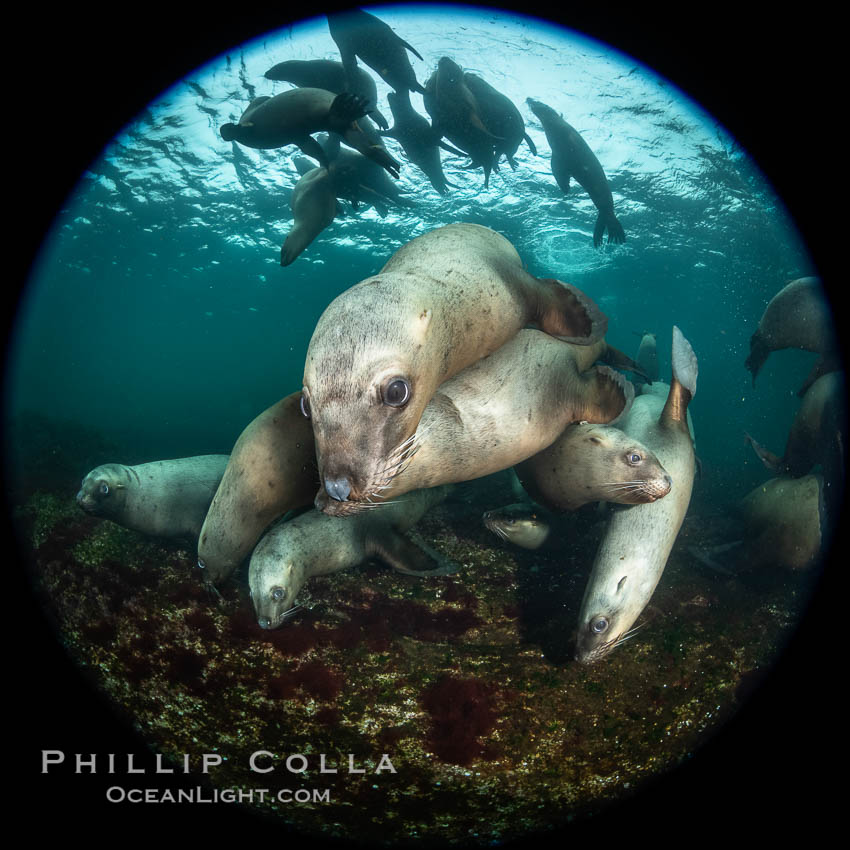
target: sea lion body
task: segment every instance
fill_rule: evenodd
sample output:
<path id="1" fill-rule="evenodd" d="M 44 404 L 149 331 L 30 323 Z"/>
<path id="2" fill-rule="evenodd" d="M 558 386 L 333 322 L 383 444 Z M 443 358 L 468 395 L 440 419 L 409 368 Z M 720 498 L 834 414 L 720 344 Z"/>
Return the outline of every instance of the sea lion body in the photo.
<path id="1" fill-rule="evenodd" d="M 821 359 L 815 366 L 799 394 L 803 394 L 818 376 L 839 367 L 840 363 L 830 307 L 820 280 L 816 277 L 805 277 L 791 281 L 770 300 L 750 341 L 750 353 L 745 363 L 746 368 L 751 372 L 753 385 L 758 374 L 771 352 L 789 348 L 796 348 L 821 354 Z"/>
<path id="2" fill-rule="evenodd" d="M 645 374 L 647 379 L 651 383 L 659 380 L 659 371 L 656 334 L 651 332 L 646 332 L 641 335 L 641 339 L 635 359 Z"/>
<path id="3" fill-rule="evenodd" d="M 579 133 L 551 108 L 544 104 L 531 98 L 527 98 L 528 105 L 541 122 L 551 150 L 551 168 L 557 184 L 566 195 L 570 190 L 570 179 L 574 178 L 585 190 L 599 211 L 593 234 L 594 246 L 598 247 L 602 242 L 606 228 L 609 242 L 621 243 L 625 242 L 625 233 L 614 212 L 613 198 L 607 178 L 597 157 Z"/>
<path id="4" fill-rule="evenodd" d="M 499 160 L 503 154 L 513 169 L 517 167 L 514 156 L 520 144 L 524 139 L 533 154 L 537 154 L 535 144 L 525 131 L 525 124 L 519 111 L 511 100 L 477 75 L 465 71 L 464 82 L 475 98 L 483 123 L 494 136 L 499 137 L 494 146 L 494 165 L 498 165 Z"/>
<path id="5" fill-rule="evenodd" d="M 745 525 L 746 533 L 744 550 L 739 553 L 740 562 L 748 568 L 766 567 L 799 570 L 811 568 L 818 560 L 822 552 L 825 526 L 823 478 L 816 473 L 795 478 L 785 475 L 773 478 L 755 488 L 739 503 L 738 512 Z"/>
<path id="6" fill-rule="evenodd" d="M 534 500 L 554 511 L 574 511 L 588 502 L 609 501 L 621 504 L 644 504 L 664 497 L 669 493 L 672 481 L 656 455 L 645 445 L 618 427 L 579 422 L 568 426 L 557 440 L 548 447 L 519 464 L 516 469 L 520 482 Z"/>
<path id="7" fill-rule="evenodd" d="M 289 82 L 299 87 L 323 89 L 338 94 L 349 91 L 365 99 L 369 106 L 368 114 L 383 130 L 389 126 L 385 118 L 376 107 L 377 101 L 377 90 L 374 80 L 368 72 L 355 65 L 353 76 L 353 80 L 349 83 L 345 68 L 341 62 L 323 59 L 315 60 L 291 60 L 278 63 L 264 73 L 267 79 Z"/>
<path id="8" fill-rule="evenodd" d="M 651 503 L 624 507 L 614 510 L 597 553 L 582 601 L 575 658 L 583 663 L 591 663 L 603 657 L 622 641 L 650 598 L 661 576 L 689 505 L 695 469 L 695 455 L 686 417 L 687 405 L 696 390 L 697 362 L 692 350 L 677 327 L 673 327 L 673 375 L 667 400 L 663 400 L 653 393 L 638 396 L 619 427 L 653 451 L 672 479 L 671 491 L 663 498 Z"/>
<path id="9" fill-rule="evenodd" d="M 398 454 L 416 432 L 422 413 L 440 385 L 459 372 L 497 349 L 531 323 L 565 341 L 591 345 L 603 337 L 608 320 L 582 292 L 564 283 L 535 278 L 526 272 L 515 249 L 504 237 L 485 227 L 467 223 L 449 225 L 419 236 L 399 249 L 377 275 L 360 282 L 337 297 L 321 315 L 308 348 L 304 377 L 304 403 L 312 418 L 320 475 L 325 490 L 336 501 L 366 502 L 386 480 L 388 458 Z"/>
<path id="10" fill-rule="evenodd" d="M 320 145 L 311 134 L 322 131 L 339 133 L 348 144 L 374 160 L 397 178 L 399 164 L 358 125 L 357 120 L 366 115 L 366 100 L 348 92 L 337 95 L 325 90 L 305 87 L 292 89 L 271 97 L 260 97 L 251 102 L 237 124 L 228 123 L 221 126 L 220 135 L 227 141 L 234 141 L 254 149 L 271 149 L 297 144 L 305 154 L 317 160 L 321 166 L 328 167 L 328 160 Z"/>
<path id="11" fill-rule="evenodd" d="M 351 86 L 356 86 L 357 57 L 373 69 L 394 91 L 412 90 L 421 93 L 425 91 L 418 82 L 407 55 L 408 50 L 422 60 L 421 55 L 407 42 L 399 37 L 387 24 L 371 14 L 358 9 L 351 9 L 327 15 L 330 34 L 337 46 Z"/>
<path id="12" fill-rule="evenodd" d="M 293 393 L 261 413 L 246 427 L 237 440 L 200 530 L 198 545 L 198 558 L 206 579 L 215 585 L 227 578 L 248 555 L 262 533 L 273 521 L 287 512 L 310 504 L 317 486 L 312 429 L 300 412 L 300 393 Z"/>
<path id="13" fill-rule="evenodd" d="M 376 557 L 403 573 L 413 575 L 438 575 L 453 572 L 456 567 L 421 543 L 416 544 L 403 536 L 430 508 L 444 499 L 449 488 L 436 488 L 408 494 L 393 504 L 347 518 L 334 517 L 312 510 L 290 520 L 277 522 L 258 543 L 251 557 L 249 569 L 249 588 L 259 623 L 263 628 L 275 628 L 282 624 L 293 609 L 297 595 L 311 576 L 333 573 L 356 565 L 371 557 Z"/>
<path id="14" fill-rule="evenodd" d="M 211 502 L 228 463 L 228 455 L 206 455 L 153 462 L 133 466 L 111 463 L 98 466 L 86 475 L 76 498 L 80 507 L 88 513 L 105 518 L 130 529 L 156 537 L 197 539 Z"/>
<path id="15" fill-rule="evenodd" d="M 438 63 L 438 68 L 427 81 L 423 101 L 426 110 L 431 117 L 434 132 L 449 139 L 453 144 L 472 158 L 472 167 L 483 167 L 485 179 L 485 189 L 489 184 L 490 172 L 498 167 L 494 152 L 494 143 L 505 141 L 497 137 L 486 124 L 475 96 L 466 84 L 464 71 L 448 57 L 442 57 Z"/>
<path id="16" fill-rule="evenodd" d="M 523 329 L 495 352 L 473 364 L 443 383 L 425 408 L 415 438 L 404 451 L 389 459 L 388 470 L 373 500 L 393 499 L 410 490 L 472 480 L 513 466 L 551 445 L 573 421 L 608 422 L 623 414 L 634 394 L 630 382 L 606 366 L 590 368 L 596 359 L 604 355 L 605 343 L 601 340 L 587 347 L 567 344 L 536 329 Z M 364 508 L 353 501 L 337 502 L 320 492 L 316 506 L 334 513 L 345 513 Z"/>
<path id="17" fill-rule="evenodd" d="M 417 112 L 410 102 L 408 94 L 404 93 L 389 93 L 387 97 L 394 120 L 393 127 L 382 134 L 396 139 L 400 144 L 408 159 L 426 175 L 434 188 L 441 194 L 446 194 L 448 182 L 443 172 L 438 146 L 440 137 L 434 131 L 428 120 Z"/>
<path id="18" fill-rule="evenodd" d="M 313 168 L 301 177 L 294 187 L 290 201 L 294 221 L 281 250 L 281 265 L 286 266 L 292 263 L 317 236 L 323 230 L 333 222 L 338 209 L 337 199 L 328 169 L 320 167 Z"/>

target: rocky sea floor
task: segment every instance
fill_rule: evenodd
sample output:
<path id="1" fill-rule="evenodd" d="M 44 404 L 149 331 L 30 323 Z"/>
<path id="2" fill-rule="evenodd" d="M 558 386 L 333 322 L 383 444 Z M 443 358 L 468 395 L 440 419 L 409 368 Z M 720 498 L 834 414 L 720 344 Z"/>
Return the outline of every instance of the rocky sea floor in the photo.
<path id="1" fill-rule="evenodd" d="M 462 567 L 455 575 L 421 579 L 402 576 L 375 562 L 309 582 L 310 607 L 276 631 L 263 631 L 256 623 L 244 569 L 212 596 L 199 584 L 194 552 L 178 544 L 156 541 L 79 511 L 70 493 L 38 492 L 15 510 L 15 523 L 30 558 L 34 584 L 70 655 L 157 752 L 180 763 L 184 754 L 220 753 L 224 761 L 210 773 L 211 788 L 270 789 L 254 809 L 307 834 L 324 837 L 350 836 L 372 845 L 414 841 L 484 844 L 513 839 L 597 812 L 681 763 L 730 718 L 791 635 L 807 599 L 812 574 L 749 577 L 711 573 L 688 556 L 687 546 L 714 543 L 708 523 L 688 518 L 636 636 L 597 665 L 585 667 L 572 660 L 573 631 L 601 527 L 597 519 L 563 553 L 536 553 L 508 546 L 483 528 L 482 511 L 513 501 L 504 479 L 495 478 L 472 496 L 454 497 L 428 514 L 417 528 L 422 537 Z M 279 788 L 306 789 L 317 797 L 294 806 L 275 801 Z M 260 762 L 276 769 L 263 775 L 249 770 L 249 757 L 260 749 L 275 755 Z M 292 753 L 306 756 L 309 766 L 305 773 L 287 772 L 284 759 Z M 319 773 L 319 754 L 339 773 Z M 385 752 L 396 770 L 376 771 Z"/>

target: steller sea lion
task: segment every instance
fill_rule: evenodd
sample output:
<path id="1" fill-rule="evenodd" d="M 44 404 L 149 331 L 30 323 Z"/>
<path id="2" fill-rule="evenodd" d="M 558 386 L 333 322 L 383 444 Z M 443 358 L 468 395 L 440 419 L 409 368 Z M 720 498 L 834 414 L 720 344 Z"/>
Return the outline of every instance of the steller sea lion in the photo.
<path id="1" fill-rule="evenodd" d="M 133 466 L 111 463 L 98 466 L 86 475 L 76 496 L 77 503 L 87 513 L 106 518 L 124 527 L 156 537 L 197 539 L 209 507 L 229 460 L 228 455 L 205 455 L 177 459 L 151 462 Z"/>
<path id="2" fill-rule="evenodd" d="M 486 124 L 478 101 L 466 83 L 464 72 L 454 61 L 447 57 L 442 57 L 438 63 L 438 68 L 427 81 L 423 101 L 426 110 L 431 117 L 433 131 L 439 136 L 445 136 L 458 148 L 471 157 L 472 163 L 469 167 L 482 167 L 484 171 L 484 186 L 488 188 L 490 171 L 499 169 L 494 153 L 494 143 L 505 141 L 494 134 Z"/>
<path id="3" fill-rule="evenodd" d="M 778 476 L 754 488 L 738 505 L 737 512 L 745 527 L 745 545 L 737 554 L 736 561 L 748 569 L 763 567 L 778 567 L 796 570 L 808 569 L 817 563 L 821 554 L 826 522 L 822 475 L 810 474 L 800 477 Z"/>
<path id="4" fill-rule="evenodd" d="M 815 277 L 805 277 L 791 281 L 770 300 L 750 341 L 750 352 L 745 363 L 746 368 L 751 372 L 753 385 L 760 370 L 772 351 L 790 348 L 797 348 L 822 355 L 798 393 L 801 397 L 818 377 L 840 367 L 840 357 L 829 304 L 819 278 Z"/>
<path id="5" fill-rule="evenodd" d="M 292 263 L 315 238 L 318 234 L 332 223 L 338 211 L 338 203 L 328 168 L 313 168 L 301 177 L 293 189 L 290 203 L 293 213 L 293 225 L 281 248 L 281 266 L 286 266 Z"/>
<path id="6" fill-rule="evenodd" d="M 321 166 L 328 167 L 329 163 L 323 150 L 311 134 L 320 131 L 336 132 L 350 145 L 375 161 L 397 178 L 399 163 L 381 146 L 377 146 L 358 124 L 357 119 L 365 116 L 367 105 L 365 100 L 348 92 L 336 95 L 322 89 L 308 88 L 295 88 L 271 97 L 266 96 L 253 99 L 237 124 L 227 123 L 221 126 L 219 131 L 224 141 L 234 141 L 251 148 L 270 149 L 296 144 L 307 155 L 317 160 Z"/>
<path id="7" fill-rule="evenodd" d="M 652 502 L 669 494 L 672 481 L 656 455 L 642 443 L 615 426 L 579 422 L 568 426 L 557 440 L 548 447 L 519 464 L 515 470 L 524 488 L 535 501 L 555 511 L 573 511 L 590 502 L 605 501 L 623 504 L 640 504 Z"/>
<path id="8" fill-rule="evenodd" d="M 356 91 L 357 79 L 356 73 L 358 57 L 376 72 L 394 91 L 412 90 L 422 93 L 424 89 L 417 81 L 406 51 L 410 51 L 422 61 L 422 56 L 407 42 L 399 37 L 387 24 L 371 14 L 358 9 L 327 14 L 330 34 L 337 46 L 349 81 L 349 88 Z"/>
<path id="9" fill-rule="evenodd" d="M 614 212 L 613 198 L 609 184 L 599 160 L 578 132 L 550 107 L 531 98 L 527 98 L 526 103 L 541 122 L 551 149 L 551 167 L 557 184 L 566 195 L 570 190 L 570 178 L 574 179 L 584 188 L 599 211 L 593 234 L 594 247 L 600 246 L 607 228 L 609 242 L 625 243 L 625 233 Z"/>
<path id="10" fill-rule="evenodd" d="M 300 413 L 300 393 L 293 393 L 261 413 L 245 428 L 237 440 L 201 527 L 198 542 L 198 564 L 205 572 L 205 579 L 215 585 L 227 578 L 248 555 L 262 533 L 273 521 L 287 512 L 310 504 L 317 486 L 312 428 Z"/>
<path id="11" fill-rule="evenodd" d="M 320 317 L 308 347 L 304 377 L 303 400 L 305 414 L 312 417 L 320 476 L 325 491 L 335 500 L 365 502 L 385 480 L 387 460 L 399 452 L 416 431 L 424 409 L 441 383 L 496 350 L 529 323 L 566 341 L 590 346 L 604 335 L 608 320 L 590 299 L 574 287 L 549 279 L 538 279 L 526 272 L 515 249 L 504 237 L 480 225 L 465 223 L 445 226 L 411 240 L 391 257 L 379 274 L 358 283 L 333 300 Z"/>
<path id="12" fill-rule="evenodd" d="M 461 156 L 466 156 L 463 152 L 452 148 L 441 141 L 439 134 L 435 133 L 430 123 L 412 107 L 407 91 L 398 93 L 389 93 L 387 97 L 394 120 L 393 127 L 381 134 L 397 140 L 410 161 L 425 173 L 434 188 L 441 194 L 446 194 L 449 183 L 443 172 L 438 147 L 441 146 Z"/>
<path id="13" fill-rule="evenodd" d="M 265 72 L 264 76 L 268 79 L 289 82 L 299 87 L 316 88 L 338 94 L 348 91 L 365 99 L 369 107 L 368 115 L 384 130 L 389 126 L 385 117 L 375 106 L 377 102 L 377 89 L 374 80 L 368 72 L 355 65 L 351 84 L 349 84 L 345 68 L 341 62 L 323 59 L 314 60 L 289 60 L 277 64 Z"/>
<path id="14" fill-rule="evenodd" d="M 629 636 L 629 630 L 649 600 L 660 578 L 690 502 L 695 466 L 693 443 L 687 421 L 687 405 L 695 393 L 698 367 L 693 350 L 678 328 L 673 326 L 672 379 L 666 401 L 653 392 L 638 396 L 618 427 L 653 450 L 673 480 L 669 494 L 655 502 L 614 509 L 596 556 L 581 605 L 575 658 L 580 662 L 591 663 L 605 656 Z"/>
<path id="15" fill-rule="evenodd" d="M 438 553 L 421 543 L 415 543 L 404 535 L 430 508 L 444 499 L 450 488 L 443 487 L 409 493 L 396 502 L 347 518 L 332 517 L 313 510 L 287 521 L 279 521 L 269 529 L 252 554 L 249 567 L 250 593 L 260 626 L 269 629 L 277 628 L 297 610 L 296 597 L 311 576 L 333 573 L 356 565 L 371 557 L 378 558 L 400 572 L 417 576 L 444 575 L 456 571 L 457 567 Z"/>
<path id="16" fill-rule="evenodd" d="M 472 480 L 510 467 L 548 447 L 572 421 L 609 422 L 622 415 L 634 396 L 631 383 L 607 366 L 591 367 L 595 360 L 604 358 L 607 346 L 603 339 L 586 346 L 570 345 L 535 329 L 523 329 L 495 352 L 479 360 L 441 384 L 425 408 L 414 436 L 389 456 L 371 483 L 366 501 L 332 499 L 325 490 L 320 490 L 315 503 L 320 510 L 337 515 L 352 513 L 414 489 Z"/>
<path id="17" fill-rule="evenodd" d="M 504 155 L 514 171 L 517 166 L 514 156 L 520 144 L 524 139 L 533 155 L 537 155 L 536 145 L 525 131 L 525 126 L 522 116 L 513 102 L 480 77 L 469 72 L 465 72 L 463 78 L 466 85 L 475 98 L 479 113 L 485 126 L 499 139 L 494 146 L 494 169 L 498 166 L 499 159 Z"/>

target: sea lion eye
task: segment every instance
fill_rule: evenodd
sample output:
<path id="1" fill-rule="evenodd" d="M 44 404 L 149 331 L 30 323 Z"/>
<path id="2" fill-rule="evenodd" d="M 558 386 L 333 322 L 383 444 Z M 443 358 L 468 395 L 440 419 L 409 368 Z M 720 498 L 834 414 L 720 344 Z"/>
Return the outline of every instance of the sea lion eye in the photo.
<path id="1" fill-rule="evenodd" d="M 103 482 L 100 486 L 99 490 L 102 495 L 107 495 L 109 492 L 109 487 L 107 483 Z"/>
<path id="2" fill-rule="evenodd" d="M 627 459 L 630 464 L 635 465 L 641 463 L 643 459 L 641 454 L 636 452 L 632 452 L 628 454 Z"/>
<path id="3" fill-rule="evenodd" d="M 311 419 L 311 414 L 309 402 L 303 392 L 300 398 L 300 408 L 302 413 L 307 419 Z"/>
<path id="4" fill-rule="evenodd" d="M 279 587 L 274 587 L 271 591 L 271 598 L 276 601 L 279 601 L 283 599 L 285 595 L 283 588 Z"/>
<path id="5" fill-rule="evenodd" d="M 600 616 L 591 621 L 590 626 L 591 631 L 596 634 L 601 634 L 606 631 L 609 625 L 607 618 Z"/>
<path id="6" fill-rule="evenodd" d="M 397 377 L 390 380 L 383 390 L 383 400 L 385 404 L 394 407 L 402 407 L 407 403 L 411 395 L 410 386 L 407 380 L 401 377 Z"/>

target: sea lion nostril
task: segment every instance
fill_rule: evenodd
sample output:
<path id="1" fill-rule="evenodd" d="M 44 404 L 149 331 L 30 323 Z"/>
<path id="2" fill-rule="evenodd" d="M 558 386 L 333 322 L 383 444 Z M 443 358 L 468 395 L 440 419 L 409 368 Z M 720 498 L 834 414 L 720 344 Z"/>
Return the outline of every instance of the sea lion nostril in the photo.
<path id="1" fill-rule="evenodd" d="M 325 488 L 329 496 L 337 501 L 347 501 L 351 490 L 351 485 L 348 479 L 344 477 L 336 479 L 325 478 Z"/>

